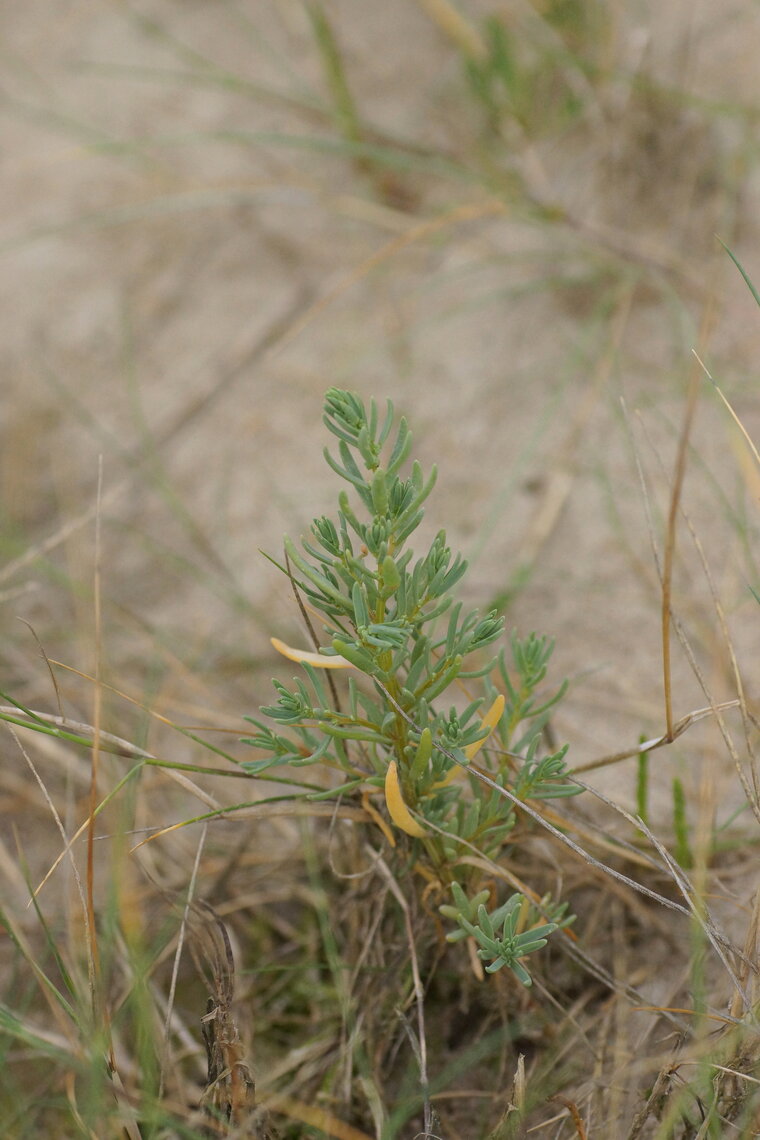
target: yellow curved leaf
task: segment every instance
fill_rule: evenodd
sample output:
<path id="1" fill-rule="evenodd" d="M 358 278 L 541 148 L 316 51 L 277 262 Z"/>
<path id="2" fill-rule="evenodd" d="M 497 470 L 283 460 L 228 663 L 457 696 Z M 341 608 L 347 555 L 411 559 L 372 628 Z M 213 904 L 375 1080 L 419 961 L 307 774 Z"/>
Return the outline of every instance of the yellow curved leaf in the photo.
<path id="1" fill-rule="evenodd" d="M 293 661 L 300 663 L 306 663 L 316 668 L 328 669 L 345 668 L 353 668 L 352 663 L 340 656 L 326 656 L 314 652 L 301 650 L 291 647 L 277 638 L 270 638 L 271 644 L 280 654 Z"/>
<path id="2" fill-rule="evenodd" d="M 413 837 L 424 837 L 427 833 L 412 815 L 404 801 L 401 790 L 396 761 L 392 760 L 389 764 L 385 780 L 385 798 L 392 821 L 403 831 Z"/>
<path id="3" fill-rule="evenodd" d="M 482 719 L 480 728 L 488 730 L 486 736 L 470 745 L 464 749 L 464 754 L 468 762 L 470 762 L 490 737 L 504 712 L 505 704 L 505 698 L 503 694 L 499 694 L 495 699 L 488 711 Z"/>
<path id="4" fill-rule="evenodd" d="M 498 694 L 488 711 L 482 719 L 480 728 L 488 730 L 486 736 L 463 749 L 468 764 L 490 737 L 504 712 L 505 704 L 505 698 L 503 694 Z M 459 765 L 455 765 L 442 779 L 433 785 L 433 791 L 447 786 L 458 776 L 462 776 L 467 769 Z"/>

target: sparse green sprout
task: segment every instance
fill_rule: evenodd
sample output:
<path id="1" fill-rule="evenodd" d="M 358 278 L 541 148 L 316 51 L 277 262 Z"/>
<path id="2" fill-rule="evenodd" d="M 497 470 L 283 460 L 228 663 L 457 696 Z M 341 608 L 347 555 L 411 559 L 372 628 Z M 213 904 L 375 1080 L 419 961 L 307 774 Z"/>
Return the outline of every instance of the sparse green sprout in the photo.
<path id="1" fill-rule="evenodd" d="M 689 839 L 689 829 L 686 810 L 686 796 L 683 783 L 678 777 L 674 777 L 672 783 L 674 847 L 674 857 L 681 867 L 688 869 L 693 866 L 693 856 Z"/>
<path id="2" fill-rule="evenodd" d="M 485 905 L 490 894 L 489 890 L 481 890 L 469 900 L 459 883 L 453 881 L 451 888 L 455 905 L 441 905 L 438 910 L 444 917 L 454 919 L 460 927 L 446 935 L 447 942 L 455 943 L 471 935 L 478 945 L 478 957 L 492 963 L 484 968 L 490 974 L 508 966 L 525 986 L 529 986 L 533 983 L 530 975 L 520 960 L 544 947 L 549 936 L 557 930 L 568 927 L 574 920 L 574 916 L 566 916 L 567 903 L 556 904 L 547 896 L 535 907 L 521 894 L 515 893 L 501 906 L 489 914 Z"/>
<path id="3" fill-rule="evenodd" d="M 485 967 L 487 973 L 494 973 L 507 965 L 524 986 L 532 985 L 531 976 L 519 960 L 545 947 L 548 938 L 559 926 L 554 922 L 547 922 L 533 926 L 518 932 L 531 908 L 524 897 L 518 893 L 514 894 L 501 906 L 489 914 L 481 898 L 482 893 L 460 906 L 440 908 L 443 914 L 456 919 L 462 930 L 447 937 L 450 942 L 470 934 L 478 945 L 478 957 L 491 963 Z M 461 892 L 461 887 L 459 892 L 455 892 L 455 901 Z"/>
<path id="4" fill-rule="evenodd" d="M 474 923 L 477 918 L 478 908 L 486 903 L 490 895 L 490 890 L 484 889 L 469 899 L 459 883 L 455 881 L 450 884 L 454 899 L 454 905 L 444 904 L 439 907 L 439 911 L 443 916 L 459 922 L 467 921 Z M 453 931 L 446 935 L 446 940 L 451 943 L 460 941 L 468 937 L 468 931 L 460 924 L 460 929 Z"/>
<path id="5" fill-rule="evenodd" d="M 269 755 L 243 764 L 253 776 L 278 767 L 322 766 L 341 775 L 316 792 L 312 781 L 306 794 L 322 798 L 384 794 L 389 823 L 381 825 L 390 844 L 416 844 L 415 859 L 445 888 L 451 884 L 455 906 L 442 911 L 461 925 L 452 940 L 474 934 L 483 957 L 492 959 L 489 972 L 508 964 L 526 985 L 530 979 L 518 959 L 539 948 L 556 924 L 546 921 L 531 931 L 517 933 L 519 895 L 487 917 L 481 872 L 462 860 L 474 850 L 493 859 L 507 846 L 516 818 L 512 797 L 544 799 L 577 794 L 579 789 L 565 779 L 564 748 L 549 756 L 540 754 L 544 727 L 565 686 L 550 696 L 540 694 L 553 644 L 543 637 L 511 638 L 512 662 L 486 652 L 503 634 L 503 617 L 466 610 L 452 593 L 468 568 L 465 560 L 448 546 L 445 531 L 439 530 L 426 553 L 417 557 L 407 542 L 423 518 L 423 505 L 436 483 L 435 467 L 426 477 L 416 460 L 404 476 L 412 438 L 405 418 L 396 422 L 390 400 L 381 416 L 373 399 L 367 407 L 359 395 L 331 387 L 325 396 L 324 423 L 337 440 L 337 455 L 325 450 L 326 462 L 349 485 L 359 505 L 344 491 L 339 494 L 337 516 L 316 518 L 300 546 L 285 538 L 286 571 L 310 608 L 323 618 L 315 649 L 294 650 L 273 638 L 275 647 L 305 671 L 290 684 L 275 681 L 276 701 L 260 710 L 265 720 L 248 718 L 258 731 L 248 741 Z M 325 671 L 347 670 L 347 691 L 337 700 L 338 690 L 324 683 Z M 459 879 L 475 892 L 470 902 Z M 487 773 L 490 787 L 477 779 Z"/>

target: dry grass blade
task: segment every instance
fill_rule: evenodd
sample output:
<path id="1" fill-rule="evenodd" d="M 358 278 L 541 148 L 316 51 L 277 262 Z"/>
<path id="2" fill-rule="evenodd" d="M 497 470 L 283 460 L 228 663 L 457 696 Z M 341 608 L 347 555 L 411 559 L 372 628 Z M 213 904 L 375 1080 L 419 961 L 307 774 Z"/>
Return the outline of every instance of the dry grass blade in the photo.
<path id="1" fill-rule="evenodd" d="M 672 743 L 692 725 L 710 716 L 717 716 L 722 711 L 740 707 L 740 700 L 734 699 L 710 705 L 710 706 L 694 710 L 678 720 L 672 727 L 671 733 L 666 732 L 654 738 L 642 742 L 631 748 L 579 765 L 571 770 L 573 776 L 611 765 L 636 756 L 644 752 L 649 752 Z"/>
<path id="2" fill-rule="evenodd" d="M 169 1036 L 178 976 L 188 919 L 193 902 L 201 856 L 208 832 L 208 825 L 204 824 L 197 847 L 188 889 L 188 894 L 181 920 L 173 963 L 164 1024 L 164 1054 L 165 1062 L 168 1055 Z M 162 1093 L 165 1074 L 165 1063 L 161 1074 L 160 1092 Z"/>
<path id="3" fill-rule="evenodd" d="M 89 793 L 87 826 L 86 889 L 88 919 L 87 934 L 90 945 L 90 957 L 94 971 L 93 999 L 100 1003 L 101 997 L 99 992 L 100 968 L 95 911 L 94 865 L 95 822 L 98 806 L 98 778 L 100 759 L 100 742 L 102 703 L 102 693 L 100 685 L 102 642 L 101 573 L 101 524 L 103 468 L 101 455 L 99 459 L 95 525 L 95 556 L 93 597 L 94 601 L 94 643 L 95 661 L 93 697 L 93 730 L 91 754 L 91 777 Z M 95 1022 L 105 1015 L 105 1009 L 94 1009 Z M 115 1070 L 115 1061 L 111 1056 L 111 1067 Z"/>
<path id="4" fill-rule="evenodd" d="M 287 550 L 284 550 L 284 558 L 286 571 L 296 603 L 306 626 L 315 652 L 319 651 L 320 644 L 315 629 L 297 586 L 292 573 L 290 559 Z M 326 670 L 326 678 L 336 710 L 340 711 L 341 706 L 335 682 L 329 670 Z"/>
<path id="5" fill-rule="evenodd" d="M 577 1105 L 572 1101 L 564 1097 L 555 1095 L 552 1100 L 564 1106 L 567 1110 L 573 1122 L 579 1140 L 588 1140 L 588 1135 Z"/>
<path id="6" fill-rule="evenodd" d="M 479 31 L 458 9 L 450 0 L 418 0 L 419 5 L 447 38 L 467 57 L 475 59 L 483 59 L 487 54 L 487 48 Z"/>
<path id="7" fill-rule="evenodd" d="M 59 717 L 63 721 L 64 715 L 60 691 L 53 667 L 53 663 L 48 656 L 34 628 L 31 623 L 22 618 L 18 618 L 29 630 L 36 643 L 42 657 L 46 665 L 55 694 Z"/>
<path id="8" fill-rule="evenodd" d="M 91 957 L 92 940 L 89 935 L 89 925 L 91 918 L 86 895 L 85 885 L 82 881 L 77 864 L 71 852 L 73 840 L 67 840 L 64 826 L 57 809 L 29 754 L 24 748 L 13 728 L 9 724 L 8 731 L 10 732 L 41 790 L 59 833 L 64 843 L 64 849 L 55 865 L 68 855 L 81 906 L 87 951 L 88 976 L 92 1000 L 94 1003 L 95 965 Z M 38 887 L 27 905 L 31 906 L 38 891 Z M 80 830 L 80 835 L 85 825 Z"/>
<path id="9" fill-rule="evenodd" d="M 292 1120 L 309 1126 L 331 1140 L 374 1140 L 367 1133 L 344 1121 L 325 1109 L 307 1104 L 290 1097 L 279 1095 L 274 1095 L 267 1100 L 272 1109 Z M 275 1133 L 272 1140 L 276 1140 Z M 260 1140 L 267 1140 L 264 1136 Z"/>
<path id="10" fill-rule="evenodd" d="M 647 1122 L 651 1116 L 659 1116 L 664 1102 L 667 1097 L 673 1078 L 678 1069 L 678 1064 L 671 1062 L 661 1069 L 648 1097 L 646 1102 L 636 1114 L 625 1140 L 640 1140 Z"/>
<path id="11" fill-rule="evenodd" d="M 757 465 L 760 466 L 760 454 L 751 437 L 740 418 L 723 392 L 713 377 L 696 350 L 692 350 L 694 356 L 703 370 L 705 375 L 711 384 L 734 421 L 748 447 L 751 454 L 754 458 Z"/>
<path id="12" fill-rule="evenodd" d="M 246 803 L 234 805 L 219 806 L 210 812 L 200 816 L 182 820 L 174 824 L 158 828 L 150 836 L 136 844 L 132 851 L 136 851 L 143 846 L 171 833 L 187 827 L 193 824 L 211 819 L 273 819 L 278 817 L 295 818 L 319 818 L 331 820 L 337 818 L 365 822 L 370 818 L 364 809 L 343 805 L 336 807 L 328 803 L 303 802 L 303 796 L 301 802 L 287 801 L 283 803 Z"/>
<path id="13" fill-rule="evenodd" d="M 166 768 L 169 778 L 191 793 L 210 808 L 212 815 L 223 815 L 225 808 L 216 799 L 199 787 L 182 772 L 171 768 Z M 33 896 L 37 897 L 62 861 L 69 853 L 76 842 L 87 830 L 89 826 L 89 816 L 65 843 L 64 847 L 52 863 L 43 877 L 34 889 Z M 110 740 L 120 748 L 127 743 L 110 736 Z M 97 805 L 95 811 L 96 816 L 107 801 L 108 798 Z M 148 753 L 135 749 L 138 754 L 146 758 L 151 758 Z M 160 829 L 159 835 L 174 828 Z"/>
<path id="14" fill-rule="evenodd" d="M 424 1001 L 424 991 L 420 974 L 409 905 L 404 897 L 396 880 L 385 862 L 369 845 L 367 850 L 402 910 L 407 937 L 414 988 L 418 1025 L 418 1037 L 415 1050 L 418 1057 L 420 1072 L 420 1080 L 423 1096 L 424 1130 L 426 1135 L 432 1133 L 433 1123 L 433 1114 L 430 1101 L 427 1059 L 427 1040 L 425 1026 Z"/>
<path id="15" fill-rule="evenodd" d="M 76 862 L 71 854 L 71 844 L 66 842 L 65 829 L 53 802 L 29 755 L 23 747 L 11 725 L 8 727 L 39 786 L 65 844 L 64 854 L 68 853 L 82 911 L 88 977 L 91 1026 L 106 1033 L 107 1065 L 111 1091 L 121 1107 L 123 1133 L 131 1140 L 143 1140 L 135 1118 L 135 1112 L 124 1092 L 110 1038 L 110 1021 L 99 987 L 100 980 L 97 960 L 92 957 L 98 950 L 92 926 L 94 919 L 87 890 L 89 883 L 83 883 Z M 20 948 L 38 980 L 40 989 L 54 1018 L 62 1028 L 63 1037 L 35 1029 L 29 1031 L 36 1037 L 54 1045 L 80 1060 L 84 1060 L 82 1041 L 71 1020 L 63 1015 L 61 1005 L 54 998 L 55 988 L 35 960 L 35 956 L 21 930 L 10 924 L 8 916 L 3 917 L 16 945 Z M 73 1082 L 71 1082 L 69 1098 L 73 1110 L 77 1114 Z"/>
<path id="16" fill-rule="evenodd" d="M 49 981 L 37 960 L 34 947 L 25 934 L 20 924 L 11 915 L 3 914 L 4 928 L 27 962 L 46 1004 L 47 1010 L 46 1017 L 51 1018 L 60 1028 L 56 1034 L 49 1026 L 41 1030 L 19 1018 L 19 1024 L 29 1036 L 34 1035 L 44 1041 L 59 1047 L 75 1059 L 79 1053 L 79 1043 L 71 1022 L 64 1014 L 59 1003 L 54 997 Z"/>
<path id="17" fill-rule="evenodd" d="M 751 719 L 747 704 L 744 685 L 729 630 L 724 609 L 710 569 L 703 545 L 688 515 L 683 513 L 707 583 L 723 641 L 730 663 L 731 671 L 738 696 L 736 703 L 741 710 L 746 752 L 750 762 L 751 786 L 722 714 L 724 706 L 713 703 L 717 724 L 734 764 L 741 784 L 756 820 L 760 823 L 760 786 L 751 730 Z M 694 672 L 706 695 L 710 697 L 698 671 L 693 665 Z"/>
<path id="18" fill-rule="evenodd" d="M 667 739 L 672 740 L 674 731 L 672 707 L 671 644 L 670 633 L 672 611 L 671 607 L 673 562 L 676 545 L 676 525 L 685 474 L 687 448 L 697 404 L 698 384 L 696 375 L 692 373 L 682 428 L 679 440 L 672 486 L 664 548 L 662 576 L 661 619 L 663 674 L 663 688 Z"/>

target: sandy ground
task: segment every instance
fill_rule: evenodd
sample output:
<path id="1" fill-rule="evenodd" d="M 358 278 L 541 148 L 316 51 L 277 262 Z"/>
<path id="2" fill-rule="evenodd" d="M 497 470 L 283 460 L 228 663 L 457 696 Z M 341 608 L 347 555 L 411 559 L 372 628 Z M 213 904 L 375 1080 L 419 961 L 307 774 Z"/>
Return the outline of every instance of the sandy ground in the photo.
<path id="1" fill-rule="evenodd" d="M 32 638 L 16 619 L 30 621 L 48 653 L 86 671 L 93 667 L 94 516 L 102 455 L 103 660 L 110 680 L 135 694 L 160 691 L 163 707 L 229 723 L 269 699 L 270 635 L 301 638 L 290 590 L 258 550 L 279 551 L 283 532 L 297 535 L 334 503 L 335 484 L 322 459 L 321 396 L 331 383 L 394 400 L 411 419 L 421 460 L 441 467 L 427 522 L 473 558 L 465 596 L 481 606 L 508 589 L 525 563 L 531 570 L 507 609 L 507 625 L 556 637 L 556 675 L 574 680 L 555 727 L 577 765 L 663 731 L 659 590 L 635 456 L 646 474 L 656 543 L 661 547 L 675 449 L 696 345 L 754 438 L 760 438 L 756 387 L 760 313 L 713 234 L 719 232 L 760 282 L 753 123 L 759 13 L 750 3 L 682 3 L 614 5 L 598 48 L 611 79 L 577 126 L 518 149 L 518 167 L 535 197 L 533 210 L 505 193 L 513 138 L 495 143 L 493 186 L 475 173 L 481 122 L 463 87 L 461 59 L 423 3 L 327 4 L 371 143 L 404 153 L 409 169 L 369 173 L 339 151 L 320 59 L 302 6 L 288 1 L 4 2 L 2 219 L 2 453 L 4 688 L 38 707 L 55 708 L 51 687 Z M 757 650 L 756 607 L 746 586 L 756 578 L 757 503 L 726 410 L 702 381 L 684 500 L 707 555 L 742 661 Z M 673 596 L 715 698 L 735 693 L 705 576 L 682 522 Z M 674 747 L 659 769 L 698 782 L 704 761 L 737 794 L 713 728 Z M 707 703 L 676 648 L 674 703 L 677 716 Z M 631 765 L 597 775 L 601 785 L 631 803 Z M 88 688 L 69 683 L 70 712 L 89 720 Z M 528 3 L 503 6 L 517 26 L 535 34 Z M 677 94 L 642 93 L 630 76 L 655 78 Z M 491 5 L 463 4 L 476 23 Z"/>

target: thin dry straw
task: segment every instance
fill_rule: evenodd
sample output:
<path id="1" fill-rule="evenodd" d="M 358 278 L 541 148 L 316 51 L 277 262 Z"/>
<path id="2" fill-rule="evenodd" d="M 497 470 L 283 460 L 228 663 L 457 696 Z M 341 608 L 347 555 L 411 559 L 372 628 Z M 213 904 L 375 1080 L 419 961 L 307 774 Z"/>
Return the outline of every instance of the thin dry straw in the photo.
<path id="1" fill-rule="evenodd" d="M 641 830 L 661 857 L 665 867 L 685 898 L 691 914 L 703 924 L 706 933 L 735 987 L 748 1009 L 750 1004 L 748 996 L 725 955 L 726 948 L 738 957 L 744 959 L 744 957 L 717 928 L 705 908 L 701 910 L 694 898 L 694 888 L 683 870 L 667 851 L 640 816 L 633 815 L 599 791 L 579 780 L 572 780 L 577 784 L 627 820 L 634 827 Z"/>
<path id="2" fill-rule="evenodd" d="M 187 897 L 179 930 L 177 945 L 174 958 L 164 1026 L 164 1062 L 161 1067 L 159 1094 L 159 1100 L 163 1098 L 166 1062 L 168 1056 L 171 1022 L 180 964 L 186 929 L 199 869 L 201 855 L 204 847 L 208 829 L 208 823 L 204 823 L 198 844 L 187 893 Z"/>
<path id="3" fill-rule="evenodd" d="M 68 854 L 70 860 L 75 883 L 82 907 L 83 920 L 85 929 L 85 945 L 87 952 L 88 974 L 91 993 L 94 993 L 95 975 L 94 963 L 91 958 L 91 939 L 89 933 L 89 926 L 90 918 L 84 886 L 76 862 L 71 851 L 71 841 L 67 840 L 66 832 L 63 823 L 46 787 L 31 758 L 23 746 L 14 728 L 8 725 L 8 730 L 12 736 L 39 786 L 59 832 L 64 843 L 64 852 L 61 858 Z"/>
<path id="4" fill-rule="evenodd" d="M 663 688 L 665 707 L 666 732 L 669 739 L 673 739 L 672 687 L 671 676 L 670 635 L 672 615 L 671 603 L 673 562 L 676 545 L 676 524 L 685 476 L 687 447 L 697 405 L 698 379 L 695 372 L 691 376 L 684 419 L 678 445 L 669 509 L 661 582 L 662 589 L 661 604 L 662 659 L 663 665 Z"/>
<path id="5" fill-rule="evenodd" d="M 90 953 L 95 974 L 95 982 L 99 981 L 99 958 L 94 896 L 94 855 L 95 823 L 98 806 L 98 779 L 100 756 L 100 740 L 102 705 L 102 693 L 100 685 L 100 671 L 102 639 L 101 578 L 101 518 L 103 471 L 103 457 L 99 455 L 95 523 L 94 610 L 95 661 L 93 699 L 93 729 L 91 749 L 91 774 L 87 826 L 87 850 L 86 873 L 88 923 L 87 935 L 90 946 Z M 93 1001 L 100 1003 L 101 996 L 96 985 L 93 992 Z M 96 1016 L 101 1010 L 93 1009 Z"/>
<path id="6" fill-rule="evenodd" d="M 432 1121 L 432 1113 L 429 1092 L 429 1084 L 427 1068 L 427 1048 L 424 1011 L 424 993 L 419 968 L 409 906 L 389 868 L 382 858 L 377 858 L 378 869 L 388 884 L 390 890 L 403 912 L 408 941 L 418 1019 L 419 1035 L 418 1048 L 414 1050 L 418 1055 L 418 1060 L 420 1071 L 420 1081 L 423 1092 L 423 1112 L 425 1135 L 431 1135 Z M 373 849 L 368 846 L 368 850 L 374 854 Z"/>
<path id="7" fill-rule="evenodd" d="M 672 726 L 672 739 L 665 733 L 649 740 L 643 741 L 631 748 L 590 761 L 572 769 L 570 773 L 573 776 L 613 764 L 672 743 L 693 724 L 709 716 L 716 716 L 720 711 L 740 707 L 741 703 L 737 698 L 694 710 L 683 717 Z M 680 625 L 676 624 L 676 632 L 680 633 Z"/>
<path id="8" fill-rule="evenodd" d="M 688 514 L 681 505 L 680 510 L 690 533 L 705 574 L 730 658 L 733 673 L 739 695 L 738 700 L 730 703 L 717 703 L 712 700 L 706 683 L 681 623 L 676 616 L 671 614 L 671 621 L 694 675 L 710 705 L 722 736 L 731 757 L 751 809 L 760 823 L 760 793 L 757 788 L 756 764 L 748 727 L 750 718 L 746 705 L 743 686 L 727 628 L 725 618 L 703 549 Z M 756 789 L 751 788 L 722 714 L 722 709 L 736 705 L 741 708 L 747 750 L 752 762 L 751 772 Z M 654 526 L 651 516 L 645 479 L 637 451 L 634 446 L 634 456 L 646 512 L 650 537 L 656 568 L 662 582 L 663 576 L 654 538 Z M 621 401 L 626 424 L 632 443 L 633 439 L 625 403 Z M 676 733 L 682 721 L 673 728 Z"/>
<path id="9" fill-rule="evenodd" d="M 692 348 L 692 352 L 716 392 L 730 414 L 759 466 L 760 466 L 760 454 L 758 450 L 736 412 L 696 351 Z"/>

